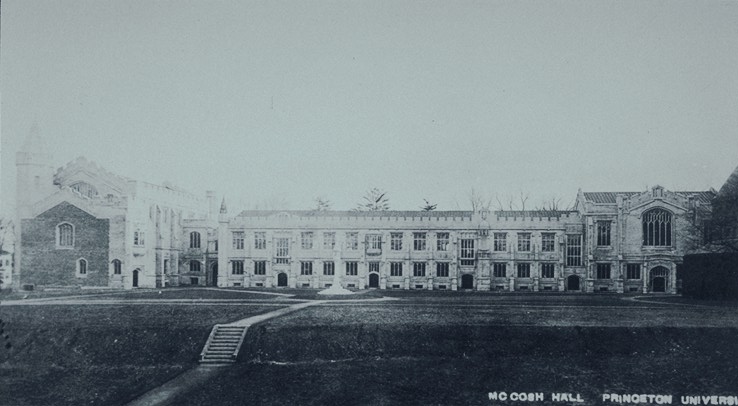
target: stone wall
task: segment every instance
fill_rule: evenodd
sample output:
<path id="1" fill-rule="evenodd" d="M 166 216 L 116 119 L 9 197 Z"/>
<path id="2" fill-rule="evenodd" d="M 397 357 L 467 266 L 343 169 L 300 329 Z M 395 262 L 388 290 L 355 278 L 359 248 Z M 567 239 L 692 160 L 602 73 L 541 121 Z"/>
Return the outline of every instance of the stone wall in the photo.
<path id="1" fill-rule="evenodd" d="M 99 219 L 68 203 L 63 202 L 33 219 L 23 219 L 21 223 L 22 265 L 21 284 L 79 286 L 108 286 L 109 220 Z M 72 248 L 57 248 L 56 240 L 57 236 L 56 229 L 59 224 L 67 222 L 74 226 L 74 243 Z M 81 277 L 77 275 L 77 261 L 83 257 L 87 262 L 87 275 Z"/>

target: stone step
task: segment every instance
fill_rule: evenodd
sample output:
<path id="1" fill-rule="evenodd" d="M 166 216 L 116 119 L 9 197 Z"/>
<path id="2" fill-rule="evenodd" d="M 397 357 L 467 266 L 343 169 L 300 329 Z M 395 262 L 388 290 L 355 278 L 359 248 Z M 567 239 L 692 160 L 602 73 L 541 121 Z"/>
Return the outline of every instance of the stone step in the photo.
<path id="1" fill-rule="evenodd" d="M 205 347 L 201 354 L 200 362 L 205 363 L 230 363 L 235 362 L 235 356 L 239 349 L 239 345 L 243 338 L 247 327 L 243 326 L 224 326 L 216 325 L 213 329 L 211 335 L 206 343 Z"/>

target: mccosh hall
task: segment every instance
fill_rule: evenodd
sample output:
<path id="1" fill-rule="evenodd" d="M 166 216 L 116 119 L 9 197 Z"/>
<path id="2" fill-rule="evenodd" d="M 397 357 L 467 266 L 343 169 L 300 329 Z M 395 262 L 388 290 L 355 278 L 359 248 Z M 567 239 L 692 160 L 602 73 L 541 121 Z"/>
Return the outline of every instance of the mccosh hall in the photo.
<path id="1" fill-rule="evenodd" d="M 16 288 L 85 287 L 128 289 L 140 287 L 184 286 L 325 288 L 339 280 L 343 288 L 364 289 L 485 290 L 508 291 L 655 292 L 678 293 L 683 255 L 698 249 L 702 225 L 717 191 L 671 191 L 659 186 L 638 192 L 578 192 L 573 210 L 523 211 L 246 211 L 230 214 L 223 200 L 218 210 L 214 193 L 197 196 L 166 184 L 156 185 L 115 175 L 81 157 L 55 170 L 51 155 L 43 150 L 38 130 L 33 128 L 17 158 L 17 224 L 19 229 L 13 280 Z"/>

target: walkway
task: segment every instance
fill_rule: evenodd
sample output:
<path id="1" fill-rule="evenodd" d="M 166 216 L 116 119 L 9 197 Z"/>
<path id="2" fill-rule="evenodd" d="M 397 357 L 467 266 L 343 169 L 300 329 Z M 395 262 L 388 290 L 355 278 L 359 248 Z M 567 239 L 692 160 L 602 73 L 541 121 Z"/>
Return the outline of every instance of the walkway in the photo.
<path id="1" fill-rule="evenodd" d="M 130 403 L 129 406 L 159 406 L 170 405 L 175 400 L 177 396 L 193 388 L 200 386 L 217 374 L 229 365 L 201 365 L 189 370 L 160 386 L 149 391 Z M 323 301 L 312 301 L 295 304 L 291 306 L 279 309 L 263 314 L 250 317 L 227 324 L 233 325 L 249 327 L 255 324 L 277 317 L 314 305 L 323 303 Z"/>

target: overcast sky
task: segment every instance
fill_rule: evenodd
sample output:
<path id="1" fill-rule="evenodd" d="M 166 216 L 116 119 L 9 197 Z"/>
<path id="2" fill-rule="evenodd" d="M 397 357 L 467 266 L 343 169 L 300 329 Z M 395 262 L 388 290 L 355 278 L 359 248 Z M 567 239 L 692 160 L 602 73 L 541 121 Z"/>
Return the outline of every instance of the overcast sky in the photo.
<path id="1" fill-rule="evenodd" d="M 7 211 L 14 200 L 16 152 L 36 120 L 58 167 L 80 155 L 124 176 L 157 183 L 168 181 L 200 195 L 213 188 L 233 206 L 285 201 L 291 209 L 310 209 L 316 196 L 328 198 L 336 209 L 351 209 L 371 186 L 387 190 L 392 209 L 417 209 L 426 198 L 442 210 L 469 209 L 467 194 L 472 187 L 490 196 L 531 195 L 527 208 L 555 196 L 570 204 L 578 191 L 638 191 L 658 183 L 673 191 L 718 188 L 738 164 L 738 2 L 698 1 L 264 1 L 2 1 L 0 80 L 2 104 L 2 204 Z"/>

